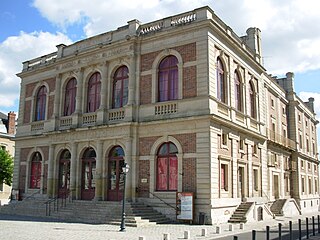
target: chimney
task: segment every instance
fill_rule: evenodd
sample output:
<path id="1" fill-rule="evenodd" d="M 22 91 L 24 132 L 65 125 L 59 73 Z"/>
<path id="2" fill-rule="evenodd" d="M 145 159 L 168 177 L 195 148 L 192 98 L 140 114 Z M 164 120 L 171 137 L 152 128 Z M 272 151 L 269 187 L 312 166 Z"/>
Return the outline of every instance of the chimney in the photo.
<path id="1" fill-rule="evenodd" d="M 306 102 L 307 105 L 312 112 L 314 112 L 314 98 L 312 97 L 311 96 L 308 100 L 308 102 Z"/>
<path id="2" fill-rule="evenodd" d="M 16 114 L 15 113 L 10 111 L 8 114 L 8 134 L 13 135 L 15 135 L 16 132 L 15 121 Z"/>
<path id="3" fill-rule="evenodd" d="M 249 48 L 253 51 L 255 55 L 255 59 L 261 64 L 262 64 L 262 58 L 261 39 L 261 31 L 259 28 L 251 27 L 252 28 L 248 28 L 246 32 L 248 34 L 242 37 L 241 37 L 245 42 Z"/>

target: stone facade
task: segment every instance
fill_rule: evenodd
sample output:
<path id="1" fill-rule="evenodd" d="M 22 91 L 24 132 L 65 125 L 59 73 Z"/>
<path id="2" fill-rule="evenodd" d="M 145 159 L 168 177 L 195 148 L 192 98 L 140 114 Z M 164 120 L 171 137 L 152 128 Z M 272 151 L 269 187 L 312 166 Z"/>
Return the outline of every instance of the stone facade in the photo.
<path id="1" fill-rule="evenodd" d="M 10 112 L 6 115 L 0 112 L 0 148 L 4 149 L 9 152 L 10 155 L 14 157 L 15 146 L 14 139 L 16 128 L 16 118 L 15 120 L 16 115 L 14 112 Z M 7 185 L 3 183 L 0 183 L 0 205 L 6 204 L 10 201 L 11 191 L 12 187 Z"/>
<path id="2" fill-rule="evenodd" d="M 281 199 L 292 199 L 301 213 L 319 209 L 319 178 L 316 135 L 316 121 L 312 101 L 305 103 L 298 98 L 291 88 L 294 76 L 290 73 L 282 79 L 269 77 L 261 63 L 261 34 L 258 28 L 249 28 L 246 36 L 239 37 L 207 7 L 142 25 L 138 20 L 131 21 L 124 27 L 67 46 L 60 44 L 56 52 L 23 63 L 23 70 L 17 75 L 22 79 L 18 124 L 14 178 L 14 189 L 20 192 L 23 197 L 36 193 L 49 197 L 60 196 L 62 188 L 67 186 L 67 193 L 76 199 L 107 201 L 121 200 L 121 167 L 124 161 L 131 166 L 127 174 L 126 195 L 129 200 L 146 202 L 174 219 L 176 213 L 163 202 L 174 206 L 176 202 L 176 192 L 191 192 L 195 195 L 194 220 L 197 221 L 200 212 L 205 212 L 208 223 L 226 222 L 242 201 L 255 202 L 255 207 L 248 220 L 257 220 L 257 206 L 263 206 L 265 219 L 272 216 L 268 203 Z M 179 80 L 166 87 L 175 92 L 172 99 L 159 100 L 163 87 L 160 83 L 160 65 L 170 57 L 177 62 L 173 67 L 174 77 Z M 115 101 L 116 72 L 124 68 L 128 70 L 127 85 L 119 89 L 127 94 L 121 107 L 114 107 Z M 94 73 L 101 75 L 98 108 L 94 111 L 88 111 L 87 105 L 91 100 L 89 84 Z M 64 115 L 67 99 L 67 85 L 72 78 L 76 79 L 76 89 L 74 93 L 74 112 L 70 115 Z M 38 112 L 42 103 L 45 110 L 45 119 L 38 119 Z M 45 98 L 40 101 L 39 90 L 43 86 L 46 90 Z M 165 161 L 167 173 L 161 173 Z M 167 185 L 163 185 L 163 176 Z"/>

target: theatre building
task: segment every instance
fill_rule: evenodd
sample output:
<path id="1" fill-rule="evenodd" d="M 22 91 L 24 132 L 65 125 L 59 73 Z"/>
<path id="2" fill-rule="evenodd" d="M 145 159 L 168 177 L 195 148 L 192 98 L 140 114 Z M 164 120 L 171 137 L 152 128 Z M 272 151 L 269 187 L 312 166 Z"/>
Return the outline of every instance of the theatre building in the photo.
<path id="1" fill-rule="evenodd" d="M 197 221 L 200 213 L 205 214 L 206 222 L 210 224 L 231 220 L 238 221 L 234 213 L 240 206 L 247 206 L 246 221 L 270 219 L 278 212 L 285 215 L 319 211 L 319 174 L 317 150 L 316 121 L 312 97 L 306 104 L 294 92 L 294 74 L 289 72 L 284 78 L 271 77 L 262 64 L 261 33 L 258 28 L 249 28 L 244 36 L 238 36 L 207 6 L 185 13 L 144 24 L 135 19 L 120 28 L 69 45 L 59 44 L 56 52 L 24 62 L 22 71 L 18 75 L 21 79 L 21 91 L 16 141 L 14 179 L 13 188 L 22 200 L 27 197 L 51 198 L 68 195 L 77 200 L 115 202 L 123 199 L 123 167 L 126 163 L 131 167 L 126 176 L 125 195 L 127 202 L 143 202 L 175 220 L 176 212 L 170 205 L 175 206 L 177 192 L 194 193 L 194 220 Z"/>

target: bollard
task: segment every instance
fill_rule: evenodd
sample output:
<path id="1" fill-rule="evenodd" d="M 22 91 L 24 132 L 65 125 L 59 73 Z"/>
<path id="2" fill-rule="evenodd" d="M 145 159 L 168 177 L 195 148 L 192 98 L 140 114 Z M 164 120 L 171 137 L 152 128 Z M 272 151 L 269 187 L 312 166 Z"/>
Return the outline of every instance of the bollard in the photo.
<path id="1" fill-rule="evenodd" d="M 220 226 L 216 226 L 216 233 L 219 234 L 221 233 L 221 227 Z"/>
<path id="2" fill-rule="evenodd" d="M 145 240 L 147 239 L 143 236 L 139 236 L 138 240 Z"/>
<path id="3" fill-rule="evenodd" d="M 207 229 L 201 229 L 201 236 L 207 236 Z"/>
<path id="4" fill-rule="evenodd" d="M 231 224 L 229 226 L 229 231 L 233 231 L 234 230 L 234 226 L 235 225 Z"/>
<path id="5" fill-rule="evenodd" d="M 278 225 L 278 239 L 281 240 L 282 238 L 282 225 L 280 222 Z"/>
<path id="6" fill-rule="evenodd" d="M 238 240 L 238 236 L 234 236 L 233 239 L 234 240 Z"/>
<path id="7" fill-rule="evenodd" d="M 190 239 L 190 232 L 191 231 L 188 230 L 184 231 L 184 239 Z"/>
<path id="8" fill-rule="evenodd" d="M 309 239 L 309 220 L 307 216 L 306 219 L 306 239 Z"/>
<path id="9" fill-rule="evenodd" d="M 301 227 L 301 219 L 298 219 L 298 223 L 299 235 L 299 240 L 302 240 L 302 236 Z"/>
<path id="10" fill-rule="evenodd" d="M 256 230 L 252 230 L 252 240 L 256 240 Z"/>
<path id="11" fill-rule="evenodd" d="M 293 236 L 292 227 L 292 221 L 289 221 L 289 240 L 293 240 Z"/>
<path id="12" fill-rule="evenodd" d="M 270 240 L 270 226 L 266 226 L 266 240 Z"/>
<path id="13" fill-rule="evenodd" d="M 313 215 L 312 217 L 312 228 L 313 236 L 315 236 L 315 219 Z"/>
<path id="14" fill-rule="evenodd" d="M 243 231 L 244 227 L 244 223 L 240 223 L 240 229 L 242 229 Z"/>
<path id="15" fill-rule="evenodd" d="M 163 240 L 170 240 L 170 234 L 168 233 L 164 233 L 163 236 Z"/>
<path id="16" fill-rule="evenodd" d="M 318 233 L 320 233 L 320 216 L 319 215 L 317 216 L 318 222 Z"/>

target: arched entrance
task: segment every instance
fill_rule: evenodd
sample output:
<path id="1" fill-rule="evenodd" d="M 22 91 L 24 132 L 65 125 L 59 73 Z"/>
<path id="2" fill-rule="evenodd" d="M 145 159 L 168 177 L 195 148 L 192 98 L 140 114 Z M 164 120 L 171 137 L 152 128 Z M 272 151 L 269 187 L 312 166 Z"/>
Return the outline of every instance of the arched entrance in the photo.
<path id="1" fill-rule="evenodd" d="M 94 149 L 93 148 L 89 148 L 84 152 L 82 160 L 82 168 L 81 195 L 81 199 L 84 200 L 91 200 L 94 198 L 95 194 L 95 183 L 96 163 L 96 153 Z"/>
<path id="2" fill-rule="evenodd" d="M 71 155 L 69 151 L 68 150 L 64 150 L 61 154 L 59 161 L 59 171 L 58 190 L 58 197 L 61 197 L 66 196 L 69 194 L 70 184 L 70 163 Z"/>
<path id="3" fill-rule="evenodd" d="M 177 191 L 178 189 L 178 159 L 177 155 L 178 151 L 177 147 L 171 142 L 166 142 L 161 145 L 158 151 L 157 157 L 156 172 L 156 190 L 159 191 Z"/>
<path id="4" fill-rule="evenodd" d="M 40 189 L 41 185 L 41 175 L 42 161 L 42 157 L 40 153 L 39 152 L 35 152 L 33 155 L 31 162 L 30 182 L 30 184 L 29 185 L 31 189 Z"/>
<path id="5" fill-rule="evenodd" d="M 124 167 L 125 162 L 124 159 L 124 153 L 123 149 L 119 146 L 115 146 L 110 152 L 108 160 L 108 181 L 107 200 L 110 201 L 118 201 L 122 200 L 123 194 L 123 190 L 124 178 L 122 167 Z"/>

